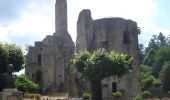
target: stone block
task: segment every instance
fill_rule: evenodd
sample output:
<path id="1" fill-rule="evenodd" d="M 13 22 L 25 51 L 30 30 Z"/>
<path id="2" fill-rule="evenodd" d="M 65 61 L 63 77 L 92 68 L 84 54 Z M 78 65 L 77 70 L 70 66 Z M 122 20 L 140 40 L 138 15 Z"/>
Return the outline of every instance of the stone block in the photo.
<path id="1" fill-rule="evenodd" d="M 23 100 L 22 93 L 23 92 L 16 90 L 18 89 L 13 88 L 15 89 L 2 89 L 4 90 L 0 93 L 1 99 L 0 100 Z"/>

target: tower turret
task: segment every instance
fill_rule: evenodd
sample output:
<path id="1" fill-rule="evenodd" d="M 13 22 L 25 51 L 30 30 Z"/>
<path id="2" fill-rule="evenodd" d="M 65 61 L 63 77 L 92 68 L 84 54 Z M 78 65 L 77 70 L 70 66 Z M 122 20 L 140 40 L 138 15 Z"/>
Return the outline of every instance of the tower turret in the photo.
<path id="1" fill-rule="evenodd" d="M 61 36 L 65 33 L 67 33 L 67 4 L 66 0 L 56 0 L 55 9 L 55 36 Z"/>

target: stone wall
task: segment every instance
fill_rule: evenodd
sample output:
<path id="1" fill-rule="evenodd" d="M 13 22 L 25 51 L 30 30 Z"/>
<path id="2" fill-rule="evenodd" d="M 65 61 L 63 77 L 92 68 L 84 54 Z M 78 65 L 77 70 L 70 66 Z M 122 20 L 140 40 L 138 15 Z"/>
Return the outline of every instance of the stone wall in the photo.
<path id="1" fill-rule="evenodd" d="M 76 51 L 79 51 L 85 49 L 91 51 L 95 50 L 99 48 L 104 48 L 110 51 L 115 50 L 115 51 L 125 53 L 133 57 L 132 71 L 131 74 L 127 75 L 123 78 L 121 80 L 117 80 L 110 78 L 104 79 L 102 85 L 103 83 L 103 96 L 104 98 L 108 98 L 112 97 L 112 83 L 115 82 L 117 83 L 117 88 L 122 91 L 124 96 L 126 96 L 126 100 L 132 100 L 132 97 L 136 95 L 140 92 L 139 75 L 139 67 L 138 48 L 138 30 L 137 23 L 131 20 L 127 20 L 122 18 L 116 17 L 118 18 L 106 18 L 94 20 L 92 19 L 90 10 L 87 10 L 87 9 L 80 12 L 79 17 L 77 23 L 77 36 L 76 47 Z"/>
<path id="2" fill-rule="evenodd" d="M 35 45 L 29 47 L 27 65 L 26 70 L 26 74 L 28 77 L 30 79 L 40 84 L 42 88 L 42 92 L 45 94 L 51 94 L 55 93 L 59 91 L 68 91 L 69 83 L 69 77 L 70 61 L 74 53 L 74 44 L 67 30 L 67 4 L 66 0 L 56 0 L 55 11 L 56 16 L 55 17 L 56 30 L 54 34 L 46 36 L 42 41 L 36 42 L 35 41 Z"/>

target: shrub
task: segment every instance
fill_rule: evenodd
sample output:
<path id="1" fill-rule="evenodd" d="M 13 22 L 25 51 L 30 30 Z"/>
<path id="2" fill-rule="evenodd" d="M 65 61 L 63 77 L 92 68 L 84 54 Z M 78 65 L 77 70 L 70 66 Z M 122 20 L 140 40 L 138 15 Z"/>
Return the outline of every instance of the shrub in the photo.
<path id="1" fill-rule="evenodd" d="M 24 98 L 30 99 L 34 99 L 35 97 L 35 100 L 40 100 L 41 96 L 40 94 L 29 93 L 25 93 L 24 96 Z"/>
<path id="2" fill-rule="evenodd" d="M 151 88 L 153 85 L 153 81 L 155 80 L 154 76 L 153 76 L 149 74 L 145 74 L 144 78 L 142 80 L 142 86 L 143 84 L 142 89 L 145 90 Z"/>
<path id="3" fill-rule="evenodd" d="M 154 87 L 159 87 L 161 85 L 160 81 L 155 79 L 155 81 L 154 79 L 152 83 Z"/>
<path id="4" fill-rule="evenodd" d="M 140 95 L 138 95 L 134 97 L 133 100 L 143 100 L 143 97 Z"/>
<path id="5" fill-rule="evenodd" d="M 142 95 L 143 97 L 147 97 L 151 96 L 151 92 L 149 91 L 143 91 Z"/>
<path id="6" fill-rule="evenodd" d="M 116 97 L 120 97 L 122 95 L 121 92 L 118 91 L 111 94 Z"/>
<path id="7" fill-rule="evenodd" d="M 25 93 L 24 96 L 24 98 L 29 98 L 29 96 L 30 98 L 29 93 Z"/>
<path id="8" fill-rule="evenodd" d="M 83 100 L 90 100 L 92 96 L 91 97 L 91 93 L 84 93 L 83 96 Z"/>
<path id="9" fill-rule="evenodd" d="M 36 100 L 40 100 L 41 96 L 40 94 L 35 94 L 35 96 Z"/>

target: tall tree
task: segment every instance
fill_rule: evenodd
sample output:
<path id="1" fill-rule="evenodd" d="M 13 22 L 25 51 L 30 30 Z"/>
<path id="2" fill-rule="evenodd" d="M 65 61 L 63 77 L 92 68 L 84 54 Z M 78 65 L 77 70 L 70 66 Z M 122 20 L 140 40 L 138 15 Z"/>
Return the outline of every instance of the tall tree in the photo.
<path id="1" fill-rule="evenodd" d="M 105 49 L 100 49 L 91 53 L 87 51 L 84 51 L 80 52 L 73 57 L 72 62 L 73 67 L 75 67 L 81 74 L 82 72 L 82 77 L 83 77 L 91 82 L 92 94 L 92 99 L 95 100 L 102 100 L 102 96 L 101 81 L 103 78 L 112 76 L 116 76 L 119 78 L 123 76 L 124 75 L 129 72 L 129 66 L 130 66 L 132 62 L 132 58 L 124 54 L 113 52 L 115 51 L 108 52 L 107 53 Z"/>
<path id="2" fill-rule="evenodd" d="M 7 71 L 7 65 L 9 64 L 13 64 L 14 66 L 14 72 L 17 72 L 19 71 L 24 67 L 22 66 L 24 62 L 24 58 L 23 54 L 22 49 L 14 44 L 0 44 L 0 74 L 1 74 Z"/>
<path id="3" fill-rule="evenodd" d="M 169 61 L 170 63 L 170 46 L 165 46 L 167 47 L 163 47 L 161 48 L 157 51 L 154 60 L 155 58 L 154 62 L 153 67 L 153 72 L 154 76 L 158 77 L 161 70 L 162 70 L 162 65 L 163 67 L 164 63 Z"/>
<path id="4" fill-rule="evenodd" d="M 6 72 L 7 70 L 7 65 L 9 64 L 13 64 L 14 66 L 14 70 L 12 70 L 16 72 L 22 69 L 23 68 L 22 65 L 24 62 L 23 52 L 22 52 L 21 48 L 20 48 L 14 44 L 4 44 L 0 43 L 0 76 L 1 78 L 1 74 Z M 1 91 L 3 87 L 2 82 L 2 80 L 0 80 L 0 91 Z"/>
<path id="5" fill-rule="evenodd" d="M 144 45 L 143 44 L 139 44 L 139 55 L 140 65 L 142 63 L 145 56 L 144 53 Z"/>
<path id="6" fill-rule="evenodd" d="M 143 64 L 150 66 L 153 66 L 154 58 L 155 55 L 158 49 L 161 47 L 167 46 L 167 41 L 166 43 L 167 40 L 165 36 L 160 32 L 158 36 L 157 35 L 153 35 L 150 41 L 149 42 L 148 47 L 145 48 L 145 56 L 143 62 Z"/>

